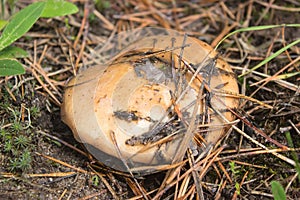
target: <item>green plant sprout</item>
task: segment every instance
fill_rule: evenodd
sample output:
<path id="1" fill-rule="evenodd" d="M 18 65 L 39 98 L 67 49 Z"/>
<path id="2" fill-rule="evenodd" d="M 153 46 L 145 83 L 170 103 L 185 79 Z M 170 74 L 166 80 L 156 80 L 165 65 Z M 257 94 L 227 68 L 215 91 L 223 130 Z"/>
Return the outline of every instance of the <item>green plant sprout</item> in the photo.
<path id="1" fill-rule="evenodd" d="M 34 24 L 39 18 L 50 18 L 72 14 L 78 12 L 78 8 L 73 4 L 69 2 L 62 0 L 45 0 L 47 1 L 36 2 L 31 4 L 20 11 L 14 15 L 12 17 L 7 23 L 1 19 L 0 24 L 0 31 L 4 26 L 4 29 L 0 38 L 0 76 L 16 75 L 25 73 L 25 70 L 21 63 L 15 59 L 26 57 L 28 56 L 28 53 L 22 49 L 17 47 L 11 46 L 11 44 L 24 35 Z"/>
<path id="2" fill-rule="evenodd" d="M 31 152 L 34 152 L 36 147 L 33 143 L 34 143 L 35 131 L 35 127 L 31 124 L 31 120 L 41 115 L 40 108 L 36 106 L 32 106 L 29 108 L 22 104 L 20 105 L 14 105 L 10 104 L 9 94 L 4 90 L 2 98 L 0 102 L 0 109 L 4 115 L 4 119 L 0 122 L 0 154 L 7 158 L 2 162 L 2 166 L 7 167 L 8 170 L 15 173 L 23 173 L 30 169 L 31 169 L 34 154 Z M 28 100 L 34 98 L 29 95 L 25 98 L 27 102 Z M 23 109 L 23 112 L 19 111 Z M 24 117 L 22 120 L 22 115 Z"/>
<path id="3" fill-rule="evenodd" d="M 98 10 L 101 11 L 102 11 L 111 7 L 110 2 L 106 0 L 94 0 L 95 5 Z"/>
<path id="4" fill-rule="evenodd" d="M 100 183 L 99 178 L 97 175 L 93 175 L 95 176 L 92 176 L 91 181 L 92 179 L 92 184 L 95 186 L 99 186 L 99 181 Z"/>
<path id="5" fill-rule="evenodd" d="M 31 162 L 31 155 L 29 150 L 27 149 L 26 148 L 24 152 L 18 160 L 18 165 L 17 167 L 22 170 L 24 170 L 28 169 L 31 165 L 30 166 Z"/>
<path id="6" fill-rule="evenodd" d="M 23 135 L 20 135 L 14 139 L 14 142 L 18 149 L 19 148 L 24 148 L 30 144 L 30 140 L 29 137 L 27 137 Z"/>
<path id="7" fill-rule="evenodd" d="M 286 195 L 284 189 L 281 184 L 277 181 L 272 181 L 271 184 L 272 193 L 274 197 L 274 200 L 286 200 Z"/>
<path id="8" fill-rule="evenodd" d="M 11 140 L 7 140 L 4 145 L 4 151 L 6 152 L 10 152 L 13 148 L 12 141 Z"/>

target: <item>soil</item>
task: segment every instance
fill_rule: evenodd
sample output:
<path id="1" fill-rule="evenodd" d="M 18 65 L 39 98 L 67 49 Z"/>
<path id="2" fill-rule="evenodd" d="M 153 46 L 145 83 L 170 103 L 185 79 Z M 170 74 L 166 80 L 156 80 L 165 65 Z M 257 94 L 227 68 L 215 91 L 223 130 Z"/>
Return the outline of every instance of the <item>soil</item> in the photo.
<path id="1" fill-rule="evenodd" d="M 101 1 L 96 5 L 91 1 L 75 1 L 80 11 L 74 15 L 49 19 L 40 19 L 26 35 L 13 44 L 28 51 L 31 56 L 19 60 L 24 64 L 27 74 L 0 78 L 0 199 L 113 199 L 117 197 L 121 199 L 137 198 L 141 193 L 136 182 L 147 192 L 158 190 L 167 172 L 162 172 L 134 179 L 130 175 L 117 172 L 102 165 L 85 152 L 84 146 L 75 140 L 71 130 L 60 119 L 60 105 L 66 82 L 75 75 L 75 71 L 90 66 L 91 54 L 90 50 L 107 41 L 113 31 L 129 30 L 143 26 L 165 27 L 186 32 L 210 44 L 215 43 L 215 39 L 229 26 L 237 23 L 228 33 L 239 28 L 257 25 L 278 24 L 300 24 L 300 2 L 289 0 L 274 3 L 268 7 L 261 1 L 200 1 L 167 1 L 139 1 L 133 0 Z M 295 28 L 282 27 L 258 31 L 251 31 L 234 35 L 225 40 L 219 49 L 220 55 L 231 64 L 238 79 L 241 93 L 268 104 L 271 109 L 241 97 L 240 106 L 236 111 L 241 118 L 237 126 L 252 138 L 271 149 L 277 149 L 280 153 L 280 148 L 257 133 L 256 127 L 284 146 L 292 147 L 287 138 L 290 134 L 296 152 L 282 150 L 281 154 L 293 161 L 299 157 L 300 131 L 299 60 L 285 70 L 283 74 L 299 73 L 297 75 L 284 79 L 284 85 L 279 81 L 270 81 L 256 92 L 258 87 L 250 85 L 262 80 L 262 76 L 252 73 L 240 78 L 243 66 L 254 67 L 262 60 L 284 46 L 298 39 L 300 34 L 299 26 Z M 220 143 L 224 150 L 207 170 L 201 181 L 204 199 L 227 199 L 231 198 L 246 199 L 272 199 L 271 181 L 276 180 L 289 189 L 286 193 L 287 199 L 300 199 L 300 180 L 296 178 L 296 167 L 270 153 L 255 153 L 263 149 L 233 130 Z M 255 71 L 273 75 L 300 55 L 300 45 L 297 44 Z M 173 199 L 176 188 L 171 186 L 159 199 Z M 29 164 L 22 167 L 20 161 L 24 152 L 29 152 L 30 156 Z M 29 1 L 19 0 L 16 5 L 16 10 L 28 5 Z M 29 140 L 22 145 L 15 143 L 20 134 Z M 40 68 L 31 66 L 35 58 L 40 64 Z M 96 13 L 101 13 L 109 22 L 102 21 Z M 80 27 L 84 17 L 88 17 L 82 31 Z M 10 140 L 13 144 L 12 150 L 7 150 Z M 187 190 L 196 185 L 191 180 Z M 189 166 L 185 166 L 181 173 L 187 172 Z M 157 191 L 155 191 L 147 197 L 153 198 Z M 17 166 L 12 165 L 14 160 L 19 162 Z M 143 13 L 134 18 L 133 13 Z M 84 14 L 84 9 L 88 9 L 88 15 Z M 49 85 L 46 74 L 53 86 Z M 190 193 L 187 197 L 195 198 Z M 247 151 L 249 155 L 242 155 Z"/>

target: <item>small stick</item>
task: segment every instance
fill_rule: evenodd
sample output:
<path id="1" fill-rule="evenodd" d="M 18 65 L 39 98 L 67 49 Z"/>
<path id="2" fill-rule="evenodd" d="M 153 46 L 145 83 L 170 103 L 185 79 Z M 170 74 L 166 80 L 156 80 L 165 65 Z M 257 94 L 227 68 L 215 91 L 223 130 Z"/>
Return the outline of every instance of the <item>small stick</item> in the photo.
<path id="1" fill-rule="evenodd" d="M 67 163 L 60 160 L 54 158 L 50 156 L 45 155 L 37 152 L 34 153 L 36 154 L 43 157 L 53 161 L 60 164 L 64 166 L 75 170 L 79 172 L 87 174 L 88 172 L 84 170 L 73 166 Z"/>
<path id="2" fill-rule="evenodd" d="M 217 161 L 222 161 L 229 160 L 234 158 L 247 156 L 254 155 L 266 154 L 273 153 L 285 152 L 296 151 L 300 151 L 300 148 L 290 148 L 286 149 L 273 149 L 259 150 L 248 152 L 236 154 L 222 157 L 218 158 L 217 157 Z M 233 151 L 232 153 L 234 153 Z"/>
<path id="3" fill-rule="evenodd" d="M 46 136 L 59 142 L 72 149 L 85 156 L 88 157 L 88 154 L 83 151 L 79 149 L 64 141 L 57 137 L 52 135 L 40 130 L 41 131 L 38 131 L 36 132 Z"/>
<path id="4" fill-rule="evenodd" d="M 84 5 L 84 15 L 80 29 L 73 46 L 74 49 L 76 49 L 77 44 L 83 32 L 83 30 L 85 30 L 84 33 L 81 47 L 79 53 L 79 54 L 76 60 L 75 65 L 75 70 L 77 71 L 79 67 L 80 66 L 78 66 L 83 54 L 84 49 L 86 44 L 86 40 L 88 32 L 88 28 L 89 24 L 87 20 L 89 13 L 88 5 L 88 1 L 86 1 Z"/>
<path id="5" fill-rule="evenodd" d="M 110 135 L 112 140 L 116 148 L 116 150 L 120 159 L 121 159 L 123 163 L 127 169 L 127 170 L 130 174 L 134 181 L 137 186 L 142 194 L 143 194 L 144 199 L 148 200 L 150 199 L 146 196 L 148 195 L 144 193 L 144 191 L 138 182 L 135 178 L 132 172 L 127 163 L 127 162 L 122 155 L 122 154 L 119 148 L 116 140 L 115 134 L 112 130 L 110 133 Z"/>
<path id="6" fill-rule="evenodd" d="M 288 120 L 288 121 L 298 134 L 300 135 L 300 131 L 296 126 L 291 120 Z"/>
<path id="7" fill-rule="evenodd" d="M 195 184 L 198 197 L 202 200 L 204 200 L 205 199 L 203 194 L 203 190 L 201 184 L 201 180 L 199 176 L 197 175 L 199 175 L 196 170 L 192 171 L 192 175 L 194 180 L 194 184 Z M 190 165 L 191 167 L 195 165 L 195 161 L 189 150 L 188 153 Z"/>
<path id="8" fill-rule="evenodd" d="M 99 12 L 95 9 L 93 11 L 93 15 L 94 13 L 96 17 L 97 16 L 102 22 L 104 22 L 106 26 L 105 27 L 109 30 L 111 31 L 114 30 L 115 26 L 108 20 Z"/>

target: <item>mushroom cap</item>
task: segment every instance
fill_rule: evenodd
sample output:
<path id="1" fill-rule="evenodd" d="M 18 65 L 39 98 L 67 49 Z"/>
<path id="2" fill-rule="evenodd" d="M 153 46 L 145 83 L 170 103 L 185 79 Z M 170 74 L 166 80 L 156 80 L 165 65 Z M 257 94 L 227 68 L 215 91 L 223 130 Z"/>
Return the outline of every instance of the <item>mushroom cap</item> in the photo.
<path id="1" fill-rule="evenodd" d="M 235 117 L 226 109 L 238 107 L 238 100 L 231 96 L 217 95 L 221 93 L 238 94 L 238 86 L 230 66 L 218 56 L 216 52 L 207 44 L 194 38 L 183 36 L 160 35 L 143 38 L 126 47 L 112 59 L 110 64 L 91 67 L 84 71 L 69 82 L 64 95 L 64 102 L 62 106 L 62 120 L 71 128 L 76 139 L 85 144 L 89 152 L 106 165 L 121 171 L 139 171 L 144 170 L 152 171 L 157 166 L 171 163 L 181 143 L 182 137 L 192 115 L 198 94 L 203 94 L 197 110 L 199 128 L 204 121 L 204 116 L 210 116 L 203 127 L 207 127 L 202 135 L 205 140 L 202 144 L 215 144 L 224 134 L 228 129 L 228 124 L 213 110 L 218 110 L 227 120 L 232 121 Z M 151 145 L 167 136 L 171 138 L 157 145 Z M 210 91 L 203 89 L 204 84 L 209 85 Z M 194 71 L 200 68 L 198 76 L 194 76 Z M 194 134 L 200 134 L 198 128 Z"/>

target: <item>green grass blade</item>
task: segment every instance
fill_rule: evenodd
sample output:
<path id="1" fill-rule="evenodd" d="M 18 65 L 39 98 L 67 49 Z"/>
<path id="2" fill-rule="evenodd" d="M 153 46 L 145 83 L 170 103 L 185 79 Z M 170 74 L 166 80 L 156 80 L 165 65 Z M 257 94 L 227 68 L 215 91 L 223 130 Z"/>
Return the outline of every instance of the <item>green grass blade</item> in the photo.
<path id="1" fill-rule="evenodd" d="M 268 29 L 274 28 L 285 27 L 300 27 L 300 24 L 282 24 L 280 25 L 272 25 L 256 26 L 248 27 L 239 29 L 232 32 L 228 34 L 221 40 L 220 40 L 218 44 L 216 45 L 215 49 L 216 51 L 218 47 L 219 47 L 221 43 L 229 37 L 237 33 L 243 32 L 256 31 Z"/>
<path id="2" fill-rule="evenodd" d="M 23 68 L 22 64 L 15 60 L 7 59 L 4 59 L 0 60 L 0 76 L 7 76 L 14 75 L 23 74 L 25 73 L 25 69 Z"/>
<path id="3" fill-rule="evenodd" d="M 1 20 L 0 18 L 0 31 L 5 27 L 8 22 L 4 20 Z"/>
<path id="4" fill-rule="evenodd" d="M 284 189 L 280 183 L 276 181 L 272 181 L 271 184 L 272 193 L 274 198 L 274 200 L 286 200 L 286 195 Z"/>
<path id="5" fill-rule="evenodd" d="M 269 62 L 271 60 L 275 58 L 282 53 L 293 46 L 294 46 L 299 43 L 300 43 L 300 39 L 297 40 L 280 49 L 270 56 L 265 59 L 255 66 L 248 71 L 238 76 L 239 78 L 248 74 L 262 66 Z"/>
<path id="6" fill-rule="evenodd" d="M 296 152 L 294 151 L 290 152 L 292 153 L 292 156 L 296 164 L 295 168 L 297 173 L 298 173 L 298 179 L 300 182 L 300 166 L 298 156 Z M 292 139 L 291 135 L 289 131 L 288 131 L 284 134 L 286 134 L 287 141 L 289 145 L 289 147 L 294 148 L 293 140 Z"/>
<path id="7" fill-rule="evenodd" d="M 283 80 L 284 79 L 291 78 L 291 77 L 300 75 L 300 72 L 292 72 L 290 73 L 279 75 L 275 78 Z"/>
<path id="8" fill-rule="evenodd" d="M 257 26 L 242 28 L 234 31 L 225 36 L 222 40 L 221 39 L 217 45 L 216 44 L 215 51 L 219 47 L 221 43 L 229 37 L 237 33 L 243 32 L 256 31 L 274 28 L 285 27 L 300 27 L 300 24 L 282 24 L 280 25 L 271 25 Z M 282 53 L 286 50 L 295 45 L 299 43 L 300 43 L 300 39 L 297 40 L 289 44 L 276 52 L 272 55 L 267 58 L 258 64 L 250 70 L 243 74 L 239 75 L 239 78 L 248 74 L 262 66 Z"/>
<path id="9" fill-rule="evenodd" d="M 41 17 L 49 18 L 54 17 L 67 15 L 76 13 L 78 10 L 77 6 L 72 3 L 61 0 L 48 0 L 47 2 L 46 0 L 46 5 L 42 14 Z"/>
<path id="10" fill-rule="evenodd" d="M 1 51 L 0 52 L 0 59 L 10 58 L 8 59 L 15 58 L 22 58 L 27 57 L 29 56 L 28 52 L 27 52 L 24 50 L 18 47 L 12 46 L 8 46 L 10 47 L 7 47 Z"/>
<path id="11" fill-rule="evenodd" d="M 23 9 L 15 15 L 13 17 L 10 21 L 6 26 L 0 38 L 0 51 L 11 44 L 18 39 L 28 31 L 41 15 L 44 9 L 46 3 L 44 2 L 38 2 L 30 5 Z"/>

